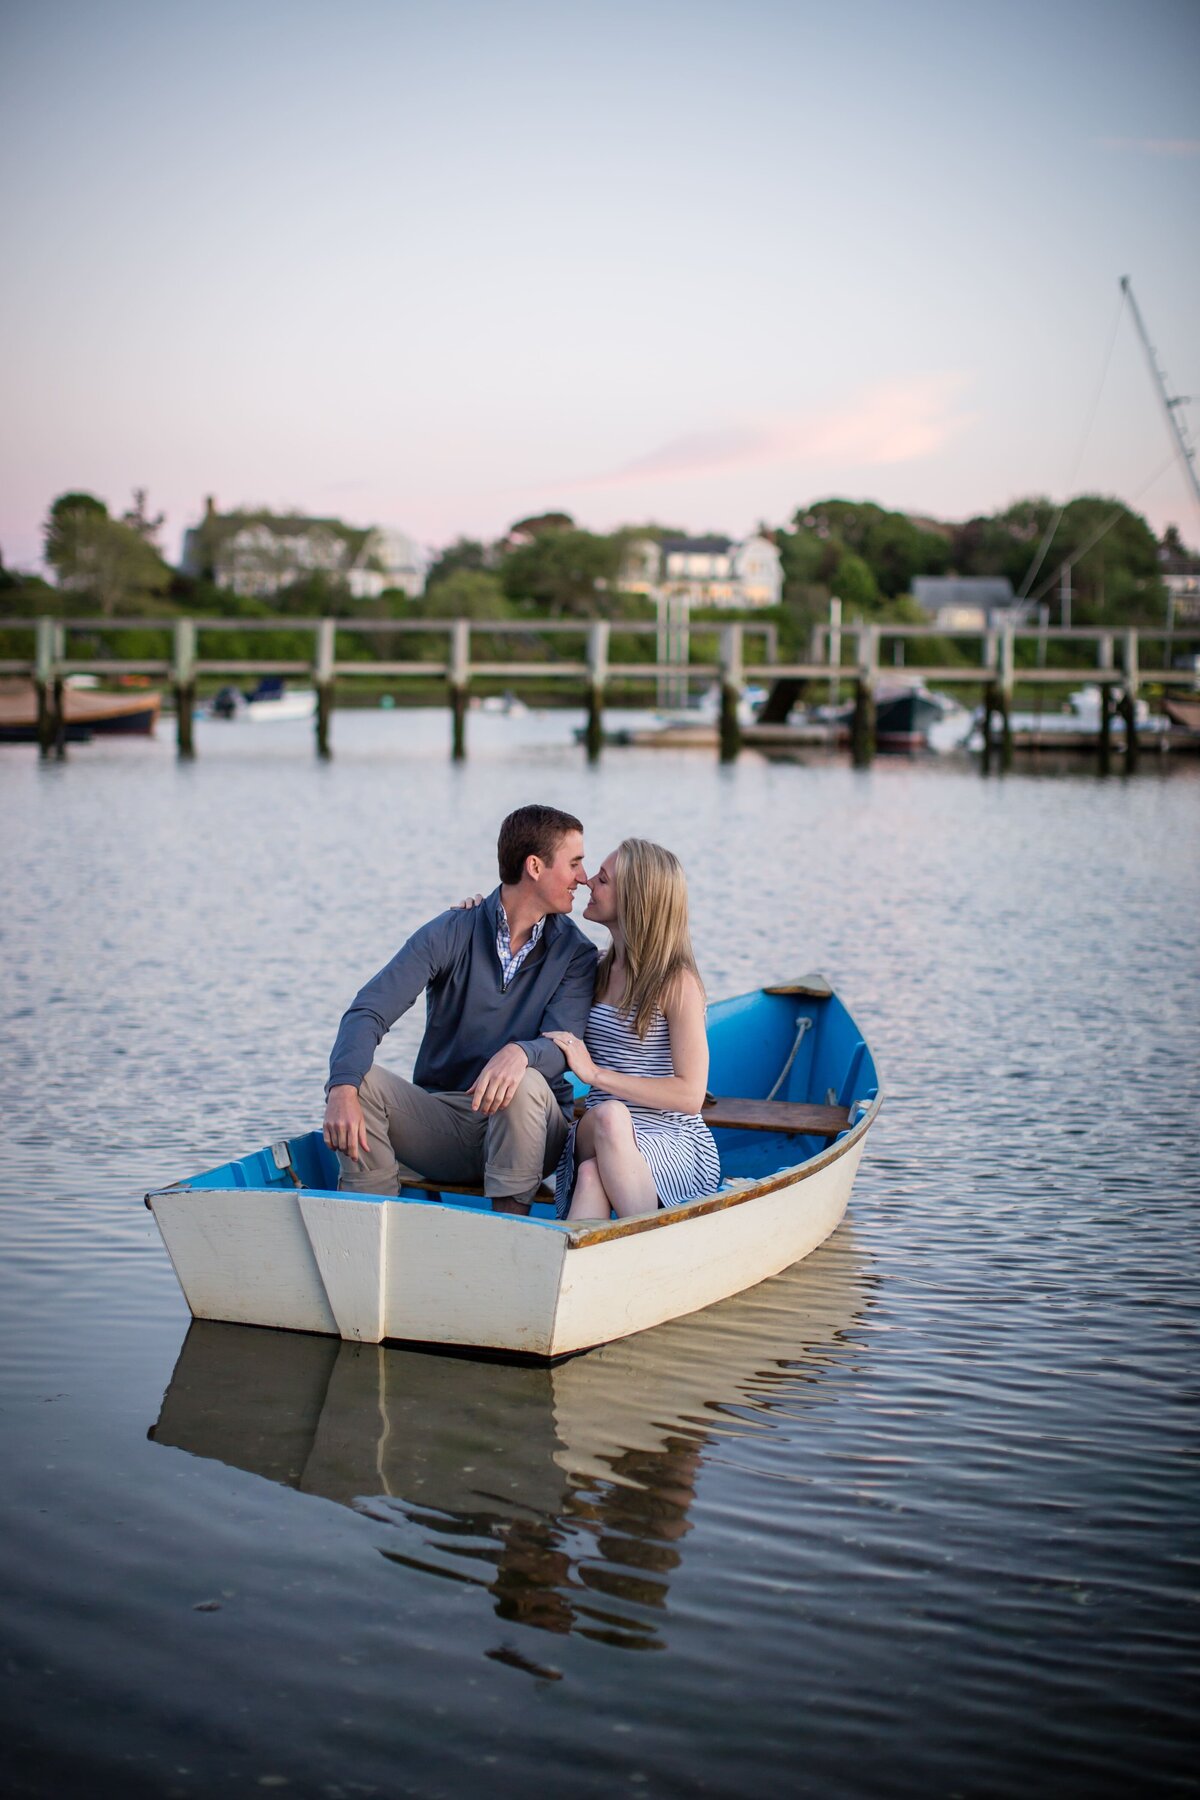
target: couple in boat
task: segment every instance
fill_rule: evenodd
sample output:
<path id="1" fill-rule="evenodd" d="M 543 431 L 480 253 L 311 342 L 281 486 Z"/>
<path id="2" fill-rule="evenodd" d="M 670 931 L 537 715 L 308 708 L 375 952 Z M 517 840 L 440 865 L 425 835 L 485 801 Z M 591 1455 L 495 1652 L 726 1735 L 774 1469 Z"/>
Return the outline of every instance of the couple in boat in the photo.
<path id="1" fill-rule="evenodd" d="M 704 995 L 691 947 L 684 873 L 672 853 L 642 839 L 626 839 L 589 878 L 585 871 L 583 829 L 579 819 L 549 806 L 525 806 L 505 818 L 498 837 L 499 887 L 488 896 L 450 909 L 417 930 L 387 965 L 363 987 L 341 1020 L 330 1062 L 323 1138 L 339 1155 L 341 1189 L 390 1194 L 416 1178 L 448 1189 L 481 1184 L 495 1211 L 526 1214 L 544 1178 L 553 1175 L 557 1216 L 575 1221 L 629 1216 L 675 1205 L 715 1190 L 721 1178 L 715 1143 L 700 1114 L 709 1074 Z M 424 990 L 427 1024 L 409 1083 L 374 1061 L 379 1042 Z M 612 942 L 602 955 L 569 917 L 578 887 L 591 889 L 583 917 L 607 928 Z M 568 1070 L 590 1089 L 577 1123 Z"/>

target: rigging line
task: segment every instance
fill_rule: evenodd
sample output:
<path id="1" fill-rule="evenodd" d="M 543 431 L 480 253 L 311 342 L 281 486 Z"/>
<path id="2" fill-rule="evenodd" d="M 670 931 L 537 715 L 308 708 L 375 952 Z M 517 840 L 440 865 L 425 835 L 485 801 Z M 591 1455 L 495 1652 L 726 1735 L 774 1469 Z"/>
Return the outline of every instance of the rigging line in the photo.
<path id="1" fill-rule="evenodd" d="M 1050 589 L 1059 578 L 1062 567 L 1069 563 L 1073 565 L 1079 562 L 1127 512 L 1128 507 L 1123 503 L 1109 517 L 1095 533 L 1081 546 L 1073 551 L 1043 584 L 1031 598 L 1035 603 Z M 1131 497 L 1135 501 L 1159 480 L 1177 460 L 1177 453 L 1173 450 L 1171 455 Z"/>
<path id="2" fill-rule="evenodd" d="M 1068 495 L 1074 485 L 1086 445 L 1092 429 L 1107 375 L 1127 297 L 1126 292 L 1122 289 L 1099 379 L 1067 484 Z M 1017 599 L 1026 599 L 1030 588 L 1040 569 L 1069 501 L 1064 501 L 1058 509 L 1042 540 L 1034 559 L 1023 581 Z"/>

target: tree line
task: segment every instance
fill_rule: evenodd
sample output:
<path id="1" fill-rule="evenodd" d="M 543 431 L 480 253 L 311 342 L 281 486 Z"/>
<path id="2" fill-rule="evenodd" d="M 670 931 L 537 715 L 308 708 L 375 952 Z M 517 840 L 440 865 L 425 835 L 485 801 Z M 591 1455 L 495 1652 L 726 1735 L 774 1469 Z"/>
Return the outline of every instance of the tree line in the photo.
<path id="1" fill-rule="evenodd" d="M 163 519 L 150 513 L 146 492 L 138 489 L 128 510 L 114 517 L 103 500 L 85 492 L 67 492 L 53 502 L 44 525 L 44 550 L 54 583 L 0 569 L 0 620 L 42 613 L 103 621 L 124 617 L 199 617 L 228 619 L 229 631 L 211 653 L 250 656 L 262 652 L 262 638 L 237 631 L 241 620 L 326 617 L 388 619 L 465 617 L 498 626 L 507 620 L 609 618 L 615 623 L 614 658 L 642 659 L 645 641 L 619 639 L 619 622 L 654 617 L 649 599 L 621 588 L 621 572 L 631 540 L 688 535 L 664 525 L 627 526 L 608 534 L 589 532 L 566 513 L 551 512 L 519 520 L 497 541 L 459 537 L 436 556 L 417 601 L 397 589 L 366 601 L 326 574 L 313 572 L 268 598 L 242 596 L 169 566 L 158 541 Z M 1086 494 L 1059 508 L 1046 498 L 1023 499 L 996 513 L 951 524 L 888 510 L 872 502 L 830 499 L 797 509 L 787 526 L 758 528 L 778 547 L 783 571 L 782 605 L 768 612 L 698 614 L 697 621 L 742 616 L 777 623 L 784 655 L 803 652 L 812 624 L 828 617 L 830 597 L 841 598 L 846 621 L 921 622 L 911 585 L 918 575 L 1001 576 L 1058 620 L 1060 570 L 1070 563 L 1072 623 L 1114 628 L 1161 623 L 1166 607 L 1160 569 L 1163 550 L 1183 548 L 1172 529 L 1161 546 L 1144 518 L 1117 500 Z M 408 633 L 356 645 L 348 632 L 338 656 L 422 656 L 426 649 Z M 161 655 L 161 634 L 121 634 L 121 655 Z M 273 656 L 306 656 L 311 649 L 311 632 L 272 637 Z M 523 656 L 578 654 L 547 637 L 538 649 L 513 636 Z M 429 653 L 444 646 L 444 638 L 430 635 Z"/>

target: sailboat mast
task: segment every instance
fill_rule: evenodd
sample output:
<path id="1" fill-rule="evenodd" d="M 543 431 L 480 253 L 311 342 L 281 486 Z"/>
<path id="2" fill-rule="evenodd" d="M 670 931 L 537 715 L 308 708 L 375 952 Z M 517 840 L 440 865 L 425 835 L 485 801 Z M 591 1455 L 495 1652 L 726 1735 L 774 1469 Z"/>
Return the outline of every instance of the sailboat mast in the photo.
<path id="1" fill-rule="evenodd" d="M 1136 302 L 1129 277 L 1123 276 L 1119 285 L 1129 304 L 1136 328 L 1143 344 L 1154 382 L 1164 410 L 1171 435 L 1187 475 L 1194 500 L 1200 511 L 1200 485 L 1195 466 L 1195 451 L 1188 439 L 1186 424 L 1180 418 L 1180 410 L 1184 403 L 1183 397 L 1169 397 L 1165 380 Z"/>

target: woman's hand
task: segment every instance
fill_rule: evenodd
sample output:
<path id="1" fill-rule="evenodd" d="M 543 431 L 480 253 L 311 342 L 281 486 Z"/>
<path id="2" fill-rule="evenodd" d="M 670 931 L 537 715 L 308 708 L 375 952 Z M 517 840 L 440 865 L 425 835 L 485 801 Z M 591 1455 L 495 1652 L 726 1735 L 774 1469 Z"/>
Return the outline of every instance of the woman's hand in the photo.
<path id="1" fill-rule="evenodd" d="M 459 910 L 472 909 L 482 904 L 484 898 L 480 893 L 473 896 L 465 898 L 453 904 L 450 910 Z"/>
<path id="2" fill-rule="evenodd" d="M 570 1070 L 583 1083 L 590 1086 L 596 1083 L 598 1070 L 583 1040 L 571 1034 L 559 1031 L 550 1031 L 543 1034 L 563 1052 Z"/>

